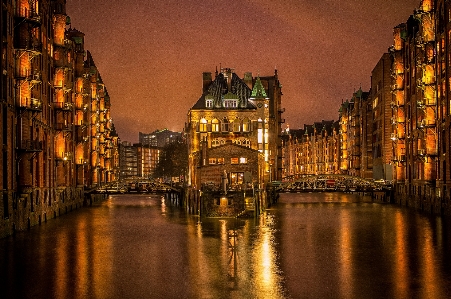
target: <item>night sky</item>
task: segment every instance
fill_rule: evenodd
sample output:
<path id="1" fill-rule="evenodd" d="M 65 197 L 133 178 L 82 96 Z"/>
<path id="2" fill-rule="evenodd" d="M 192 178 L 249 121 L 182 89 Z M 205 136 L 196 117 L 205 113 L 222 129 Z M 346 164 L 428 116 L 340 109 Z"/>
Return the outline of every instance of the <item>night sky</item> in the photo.
<path id="1" fill-rule="evenodd" d="M 247 71 L 264 76 L 273 75 L 276 68 L 283 87 L 282 106 L 287 109 L 283 116 L 290 128 L 296 129 L 320 120 L 337 120 L 339 107 L 342 101 L 352 97 L 352 93 L 361 86 L 365 91 L 369 89 L 371 72 L 382 55 L 392 44 L 392 28 L 407 20 L 421 0 L 221 0 L 67 0 L 67 14 L 71 17 L 72 27 L 85 33 L 85 48 L 91 52 L 111 98 L 113 119 L 121 141 L 138 142 L 138 132 L 151 132 L 157 129 L 182 130 L 187 119 L 187 113 L 202 94 L 202 72 L 213 72 L 221 66 L 231 68 L 242 78 Z"/>

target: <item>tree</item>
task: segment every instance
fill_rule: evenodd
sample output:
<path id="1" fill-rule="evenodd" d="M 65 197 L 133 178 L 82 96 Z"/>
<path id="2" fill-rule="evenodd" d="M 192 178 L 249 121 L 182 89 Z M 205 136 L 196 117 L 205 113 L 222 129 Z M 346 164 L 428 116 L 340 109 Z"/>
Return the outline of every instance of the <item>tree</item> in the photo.
<path id="1" fill-rule="evenodd" d="M 159 162 L 155 170 L 155 176 L 160 178 L 171 177 L 177 177 L 184 176 L 186 171 L 188 167 L 188 155 L 187 144 L 183 142 L 177 141 L 168 144 L 163 148 L 159 158 Z"/>

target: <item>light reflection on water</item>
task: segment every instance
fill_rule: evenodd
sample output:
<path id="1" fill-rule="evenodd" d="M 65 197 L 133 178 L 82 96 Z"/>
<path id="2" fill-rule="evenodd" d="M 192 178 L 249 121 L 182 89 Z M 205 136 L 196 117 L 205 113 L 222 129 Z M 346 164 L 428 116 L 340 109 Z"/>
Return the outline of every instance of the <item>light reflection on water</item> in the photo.
<path id="1" fill-rule="evenodd" d="M 258 218 L 242 219 L 200 219 L 171 206 L 159 196 L 127 195 L 113 196 L 100 204 L 68 214 L 10 238 L 0 239 L 0 298 L 251 298 L 446 298 L 451 291 L 451 240 L 449 223 L 441 218 L 428 216 L 395 206 L 375 204 L 369 199 L 341 193 L 282 194 L 280 202 Z"/>

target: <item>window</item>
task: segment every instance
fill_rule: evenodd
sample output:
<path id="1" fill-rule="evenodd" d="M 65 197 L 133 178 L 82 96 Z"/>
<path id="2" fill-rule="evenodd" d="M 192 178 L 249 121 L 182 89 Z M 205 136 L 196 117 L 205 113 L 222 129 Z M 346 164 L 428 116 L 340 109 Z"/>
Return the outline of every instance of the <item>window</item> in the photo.
<path id="1" fill-rule="evenodd" d="M 216 164 L 217 163 L 217 159 L 215 158 L 209 158 L 209 164 L 212 165 Z"/>
<path id="2" fill-rule="evenodd" d="M 213 107 L 213 100 L 211 99 L 207 99 L 205 103 L 205 105 L 208 109 L 209 108 Z"/>
<path id="3" fill-rule="evenodd" d="M 237 158 L 231 158 L 231 164 L 239 164 L 239 159 Z"/>
<path id="4" fill-rule="evenodd" d="M 230 181 L 231 185 L 243 184 L 244 178 L 244 173 L 242 172 L 231 172 L 230 175 Z"/>
<path id="5" fill-rule="evenodd" d="M 234 120 L 233 125 L 233 131 L 236 132 L 240 132 L 241 127 L 241 123 L 239 119 L 238 118 Z"/>
<path id="6" fill-rule="evenodd" d="M 212 132 L 219 132 L 220 128 L 219 127 L 219 120 L 217 119 L 213 119 L 212 122 Z"/>
<path id="7" fill-rule="evenodd" d="M 247 158 L 245 157 L 240 157 L 239 161 L 241 165 L 242 164 L 247 164 Z"/>
<path id="8" fill-rule="evenodd" d="M 199 127 L 199 131 L 202 132 L 207 132 L 207 120 L 204 118 L 203 117 L 200 121 Z"/>
<path id="9" fill-rule="evenodd" d="M 235 99 L 228 99 L 224 100 L 224 107 L 229 108 L 236 108 L 237 106 L 237 100 Z"/>
<path id="10" fill-rule="evenodd" d="M 224 117 L 224 119 L 221 125 L 221 131 L 224 132 L 229 132 L 229 122 L 226 117 L 225 119 Z"/>
<path id="11" fill-rule="evenodd" d="M 224 164 L 224 158 L 217 158 L 217 164 Z"/>
<path id="12" fill-rule="evenodd" d="M 242 131 L 245 132 L 249 132 L 250 130 L 250 125 L 251 123 L 249 119 L 247 118 L 246 117 L 243 121 L 242 127 Z"/>

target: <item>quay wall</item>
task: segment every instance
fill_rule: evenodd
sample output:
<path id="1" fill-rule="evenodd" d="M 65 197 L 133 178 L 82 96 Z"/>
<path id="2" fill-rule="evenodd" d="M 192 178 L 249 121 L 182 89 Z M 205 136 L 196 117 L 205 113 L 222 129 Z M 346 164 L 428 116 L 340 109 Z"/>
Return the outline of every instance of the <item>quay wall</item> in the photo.
<path id="1" fill-rule="evenodd" d="M 3 192 L 2 196 L 8 198 L 8 207 L 0 206 L 0 214 L 7 214 L 7 216 L 0 220 L 0 239 L 13 234 L 17 231 L 24 231 L 35 225 L 39 225 L 69 212 L 105 199 L 107 195 L 101 194 L 86 193 L 82 187 L 59 187 L 55 188 L 34 188 L 24 189 L 20 194 L 15 192 Z"/>

